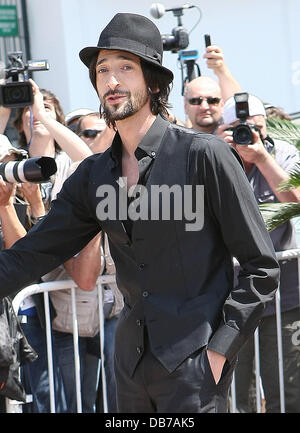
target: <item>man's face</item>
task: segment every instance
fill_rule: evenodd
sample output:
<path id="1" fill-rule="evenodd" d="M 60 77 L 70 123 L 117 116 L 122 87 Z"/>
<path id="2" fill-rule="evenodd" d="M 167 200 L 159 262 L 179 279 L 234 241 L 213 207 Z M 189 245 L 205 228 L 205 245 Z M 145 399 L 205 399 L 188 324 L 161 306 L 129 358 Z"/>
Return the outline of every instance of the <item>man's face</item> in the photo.
<path id="1" fill-rule="evenodd" d="M 185 97 L 185 111 L 191 122 L 193 128 L 209 133 L 212 133 L 218 126 L 222 116 L 224 103 L 223 103 L 219 89 L 217 87 L 198 83 L 195 85 L 189 85 Z M 194 100 L 198 100 L 194 98 L 202 98 L 202 102 L 198 105 L 194 105 L 190 103 Z M 213 103 L 209 103 L 211 100 L 220 102 Z"/>
<path id="2" fill-rule="evenodd" d="M 80 130 L 81 128 L 80 135 L 79 133 L 81 139 L 90 147 L 96 143 L 100 142 L 100 136 L 104 128 L 103 123 L 99 117 L 95 116 L 85 116 L 83 120 L 81 121 Z M 83 132 L 94 132 L 94 135 L 88 134 L 83 134 Z M 103 149 L 103 151 L 105 150 L 107 149 Z"/>
<path id="3" fill-rule="evenodd" d="M 100 50 L 96 65 L 96 84 L 99 97 L 107 120 L 112 121 L 122 120 L 135 114 L 148 104 L 150 110 L 150 100 L 140 63 L 140 59 L 133 54 L 117 50 Z"/>

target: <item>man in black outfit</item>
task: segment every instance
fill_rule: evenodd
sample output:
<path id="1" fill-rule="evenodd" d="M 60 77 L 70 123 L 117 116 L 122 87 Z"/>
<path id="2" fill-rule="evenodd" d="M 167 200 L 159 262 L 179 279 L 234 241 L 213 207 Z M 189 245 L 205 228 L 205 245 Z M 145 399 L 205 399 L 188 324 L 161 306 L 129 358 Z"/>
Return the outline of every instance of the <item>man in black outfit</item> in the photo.
<path id="1" fill-rule="evenodd" d="M 101 230 L 107 233 L 117 273 L 117 284 L 123 295 L 125 306 L 121 313 L 116 333 L 115 367 L 119 412 L 163 412 L 168 413 L 226 412 L 229 389 L 238 352 L 259 323 L 266 302 L 273 296 L 278 284 L 279 272 L 274 250 L 247 179 L 240 164 L 224 141 L 216 136 L 196 132 L 166 121 L 167 100 L 173 75 L 171 71 L 162 66 L 162 45 L 160 33 L 151 20 L 135 14 L 117 14 L 102 31 L 97 46 L 84 48 L 79 57 L 89 69 L 91 81 L 99 95 L 106 123 L 116 128 L 117 132 L 111 147 L 101 155 L 93 155 L 82 162 L 76 171 L 66 182 L 47 216 L 9 250 L 0 253 L 0 294 L 4 296 L 23 287 L 76 254 Z M 233 256 L 239 261 L 241 268 L 237 287 L 233 287 Z M 38 120 L 43 121 L 42 106 L 33 113 Z M 154 196 L 159 186 L 163 192 L 169 191 L 169 203 L 164 194 Z M 39 89 L 34 87 L 35 98 L 39 98 Z"/>

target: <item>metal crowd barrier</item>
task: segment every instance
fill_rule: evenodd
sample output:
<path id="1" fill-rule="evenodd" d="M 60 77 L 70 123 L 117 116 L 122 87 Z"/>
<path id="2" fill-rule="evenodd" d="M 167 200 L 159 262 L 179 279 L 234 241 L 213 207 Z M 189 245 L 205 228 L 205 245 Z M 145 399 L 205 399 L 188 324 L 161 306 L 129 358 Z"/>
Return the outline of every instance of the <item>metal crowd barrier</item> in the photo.
<path id="1" fill-rule="evenodd" d="M 29 296 L 42 292 L 44 296 L 46 324 L 48 363 L 50 394 L 50 405 L 51 413 L 55 413 L 55 403 L 54 382 L 52 352 L 51 341 L 51 328 L 49 306 L 49 292 L 55 290 L 70 289 L 72 294 L 73 331 L 73 335 L 75 366 L 75 380 L 77 403 L 77 412 L 82 413 L 80 381 L 80 366 L 78 342 L 78 329 L 76 313 L 76 296 L 75 291 L 76 283 L 72 280 L 36 284 L 26 287 L 17 294 L 13 301 L 13 306 L 17 314 L 20 305 L 23 300 Z M 105 275 L 98 278 L 97 282 L 99 307 L 100 343 L 101 369 L 104 412 L 107 413 L 107 404 L 106 381 L 104 363 L 104 321 L 103 310 L 102 285 L 115 282 L 115 275 Z M 281 413 L 285 413 L 284 377 L 283 368 L 282 334 L 281 323 L 280 294 L 280 286 L 276 293 L 276 314 L 278 354 L 280 397 L 280 403 Z M 262 401 L 264 394 L 260 374 L 259 341 L 259 328 L 257 328 L 254 335 L 256 388 L 256 413 L 262 413 Z M 298 259 L 298 274 L 300 277 L 300 248 L 275 253 L 278 260 Z M 22 403 L 6 399 L 6 404 L 7 412 L 22 412 Z M 230 410 L 233 414 L 237 412 L 235 387 L 236 387 L 235 377 L 233 374 L 233 379 L 231 387 L 231 406 Z M 299 299 L 300 297 L 300 284 L 299 286 Z"/>
<path id="2" fill-rule="evenodd" d="M 279 380 L 280 402 L 280 407 L 281 413 L 285 413 L 285 395 L 284 382 L 283 359 L 282 334 L 281 319 L 280 294 L 280 285 L 275 295 L 276 317 L 278 353 Z M 262 413 L 262 402 L 264 398 L 264 392 L 260 375 L 260 366 L 259 343 L 259 326 L 254 333 L 255 367 L 255 377 L 256 399 L 256 413 Z M 299 283 L 300 281 L 300 248 L 277 252 L 276 255 L 278 261 L 297 258 L 298 262 L 298 269 Z M 236 384 L 235 377 L 233 374 L 233 379 L 231 387 L 231 413 L 237 413 L 236 396 Z M 299 285 L 299 300 L 300 298 L 300 283 Z"/>
<path id="3" fill-rule="evenodd" d="M 81 390 L 80 369 L 80 364 L 78 340 L 79 339 L 76 309 L 76 293 L 75 289 L 77 286 L 73 280 L 66 280 L 62 281 L 48 282 L 31 285 L 23 289 L 17 294 L 13 300 L 13 306 L 17 315 L 22 302 L 28 297 L 42 292 L 44 296 L 46 327 L 47 350 L 48 360 L 49 389 L 50 395 L 50 409 L 51 413 L 55 413 L 55 400 L 54 381 L 51 332 L 52 332 L 50 317 L 49 298 L 49 292 L 58 290 L 67 289 L 71 290 L 73 325 L 73 338 L 74 356 L 75 378 L 75 384 L 77 408 L 77 414 L 82 412 Z M 99 321 L 100 329 L 99 333 L 100 345 L 101 369 L 103 400 L 103 409 L 106 414 L 108 412 L 107 403 L 106 380 L 104 364 L 104 321 L 103 308 L 102 285 L 104 285 L 115 282 L 115 275 L 102 275 L 97 280 L 96 284 L 98 292 L 99 314 Z M 6 413 L 19 413 L 23 411 L 22 408 L 23 403 L 6 398 Z M 27 402 L 31 401 L 31 396 L 27 396 Z"/>

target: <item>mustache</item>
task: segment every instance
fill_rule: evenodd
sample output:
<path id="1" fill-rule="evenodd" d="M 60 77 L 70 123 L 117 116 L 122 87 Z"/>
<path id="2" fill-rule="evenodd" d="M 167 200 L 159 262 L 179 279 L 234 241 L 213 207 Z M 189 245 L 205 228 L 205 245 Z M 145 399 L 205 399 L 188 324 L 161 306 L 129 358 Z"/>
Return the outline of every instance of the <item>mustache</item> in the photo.
<path id="1" fill-rule="evenodd" d="M 124 95 L 129 96 L 130 94 L 130 92 L 125 90 L 115 89 L 117 90 L 109 90 L 105 93 L 103 97 L 104 99 L 110 96 L 120 95 Z"/>

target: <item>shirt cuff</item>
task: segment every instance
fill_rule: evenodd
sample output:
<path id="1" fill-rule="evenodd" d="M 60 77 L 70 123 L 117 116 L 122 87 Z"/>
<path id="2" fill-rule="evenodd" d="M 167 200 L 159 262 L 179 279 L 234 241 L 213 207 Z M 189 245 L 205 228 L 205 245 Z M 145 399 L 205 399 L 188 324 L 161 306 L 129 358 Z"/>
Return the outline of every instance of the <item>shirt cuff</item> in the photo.
<path id="1" fill-rule="evenodd" d="M 214 351 L 219 353 L 225 356 L 229 363 L 231 363 L 237 355 L 239 351 L 242 346 L 246 341 L 246 337 L 240 333 L 241 332 L 232 327 L 227 325 L 223 325 L 214 333 L 211 339 L 208 344 L 207 348 Z"/>

